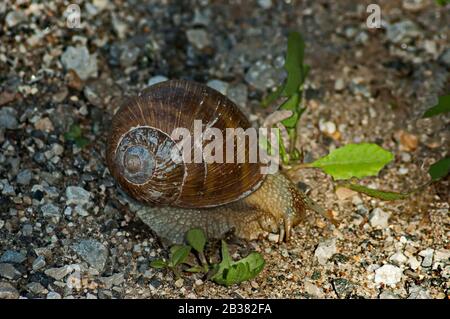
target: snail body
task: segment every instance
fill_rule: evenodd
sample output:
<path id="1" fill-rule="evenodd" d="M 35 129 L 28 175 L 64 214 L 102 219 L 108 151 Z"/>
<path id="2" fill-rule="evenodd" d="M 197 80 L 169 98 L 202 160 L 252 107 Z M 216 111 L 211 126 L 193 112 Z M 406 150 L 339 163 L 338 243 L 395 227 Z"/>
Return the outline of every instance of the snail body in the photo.
<path id="1" fill-rule="evenodd" d="M 171 242 L 179 243 L 183 241 L 185 232 L 194 227 L 202 228 L 209 238 L 219 238 L 233 229 L 237 236 L 247 239 L 254 239 L 266 232 L 280 233 L 280 240 L 289 239 L 292 227 L 299 223 L 305 211 L 306 203 L 305 195 L 298 190 L 293 183 L 280 172 L 270 175 L 263 174 L 261 170 L 262 163 L 246 161 L 212 162 L 205 160 L 206 154 L 200 154 L 200 161 L 188 161 L 172 136 L 176 128 L 185 128 L 190 131 L 194 129 L 196 119 L 200 120 L 205 128 L 214 128 L 225 135 L 226 129 L 233 128 L 247 129 L 252 126 L 237 106 L 226 97 L 213 89 L 197 83 L 181 80 L 172 80 L 153 85 L 125 103 L 113 117 L 106 155 L 109 170 L 119 184 L 130 196 L 148 205 L 138 212 L 139 217 L 159 236 Z M 243 149 L 235 149 L 234 159 L 239 157 L 248 158 L 250 150 L 248 146 Z M 222 142 L 224 150 L 226 140 Z"/>

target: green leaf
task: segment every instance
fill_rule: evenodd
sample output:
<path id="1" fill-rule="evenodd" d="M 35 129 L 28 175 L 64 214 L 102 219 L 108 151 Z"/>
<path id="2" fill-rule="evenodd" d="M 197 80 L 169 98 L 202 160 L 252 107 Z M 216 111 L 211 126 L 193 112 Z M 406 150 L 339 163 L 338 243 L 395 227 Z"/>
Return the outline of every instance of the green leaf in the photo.
<path id="1" fill-rule="evenodd" d="M 450 112 L 450 95 L 446 95 L 444 96 L 440 96 L 438 100 L 438 104 L 437 104 L 426 111 L 423 116 L 425 118 L 431 117 L 439 114 L 446 113 Z"/>
<path id="2" fill-rule="evenodd" d="M 446 157 L 431 165 L 428 171 L 433 181 L 436 181 L 441 179 L 448 175 L 450 170 L 450 157 Z"/>
<path id="3" fill-rule="evenodd" d="M 218 266 L 217 271 L 211 279 L 217 283 L 227 286 L 240 283 L 244 281 L 252 279 L 257 276 L 264 266 L 265 262 L 262 256 L 258 253 L 254 252 L 250 254 L 246 257 L 236 262 L 232 262 L 230 257 L 226 243 L 222 240 L 222 262 Z"/>
<path id="4" fill-rule="evenodd" d="M 288 74 L 286 84 L 282 95 L 289 96 L 298 92 L 300 86 L 303 82 L 303 68 L 304 52 L 305 44 L 303 39 L 301 35 L 297 32 L 291 32 L 288 37 L 288 45 L 286 57 L 284 67 Z"/>
<path id="5" fill-rule="evenodd" d="M 158 269 L 166 268 L 167 267 L 167 263 L 164 261 L 160 259 L 156 260 L 153 260 L 150 264 L 151 267 Z"/>
<path id="6" fill-rule="evenodd" d="M 289 110 L 293 112 L 292 116 L 280 122 L 287 128 L 293 128 L 296 126 L 300 116 L 299 108 L 300 96 L 297 92 L 296 94 L 294 94 L 281 105 L 280 108 L 282 110 Z"/>
<path id="7" fill-rule="evenodd" d="M 441 6 L 446 6 L 444 5 L 450 4 L 450 0 L 436 0 L 436 3 Z"/>
<path id="8" fill-rule="evenodd" d="M 82 136 L 82 131 L 79 125 L 73 124 L 72 124 L 68 132 L 64 133 L 64 137 L 67 141 L 71 141 L 75 143 L 79 148 L 82 148 L 89 144 L 89 140 L 83 137 Z"/>
<path id="9" fill-rule="evenodd" d="M 362 178 L 368 176 L 375 176 L 387 163 L 391 162 L 394 157 L 393 154 L 385 150 L 376 144 L 363 143 L 361 144 L 349 144 L 343 147 L 336 149 L 326 156 L 319 159 L 309 165 L 311 167 L 320 168 L 335 179 L 348 179 L 352 177 Z"/>
<path id="10" fill-rule="evenodd" d="M 180 246 L 172 252 L 170 261 L 172 266 L 174 267 L 184 262 L 189 254 L 191 250 L 191 247 L 186 245 L 187 246 Z"/>
<path id="11" fill-rule="evenodd" d="M 194 266 L 188 269 L 185 270 L 188 272 L 197 273 L 204 272 L 205 269 L 201 266 L 200 266 L 196 265 L 198 266 Z"/>
<path id="12" fill-rule="evenodd" d="M 365 194 L 369 196 L 383 200 L 389 201 L 405 199 L 409 197 L 410 197 L 411 193 L 402 193 L 372 189 L 361 185 L 348 183 L 344 183 L 346 184 L 342 184 L 338 185 L 338 187 L 342 187 L 350 189 L 357 192 Z"/>
<path id="13" fill-rule="evenodd" d="M 190 230 L 189 230 L 186 236 L 188 243 L 198 252 L 203 252 L 206 242 L 206 238 L 205 234 L 203 230 L 199 228 L 195 228 Z"/>

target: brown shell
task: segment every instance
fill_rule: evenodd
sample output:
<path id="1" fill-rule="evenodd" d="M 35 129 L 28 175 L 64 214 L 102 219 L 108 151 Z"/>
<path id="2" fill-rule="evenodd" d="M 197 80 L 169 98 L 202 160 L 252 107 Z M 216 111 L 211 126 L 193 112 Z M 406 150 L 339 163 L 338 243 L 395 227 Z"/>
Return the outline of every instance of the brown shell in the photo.
<path id="1" fill-rule="evenodd" d="M 175 128 L 183 127 L 193 132 L 195 120 L 202 120 L 203 125 L 220 129 L 225 137 L 225 128 L 241 128 L 246 129 L 251 126 L 248 120 L 235 104 L 226 97 L 213 89 L 197 83 L 181 80 L 173 80 L 156 84 L 146 89 L 136 97 L 132 98 L 120 108 L 113 118 L 110 136 L 108 141 L 107 162 L 111 173 L 125 191 L 138 200 L 149 203 L 185 207 L 211 207 L 233 202 L 250 194 L 260 186 L 264 178 L 260 171 L 261 163 L 229 163 L 176 163 L 168 156 L 167 147 L 175 143 L 170 136 Z M 125 178 L 120 163 L 125 148 L 134 143 L 140 144 L 151 143 L 150 150 L 157 161 L 150 180 L 141 184 L 132 183 Z M 248 141 L 246 141 L 245 158 L 248 159 Z M 223 149 L 225 149 L 225 138 L 223 138 Z M 235 160 L 237 155 L 235 146 Z"/>

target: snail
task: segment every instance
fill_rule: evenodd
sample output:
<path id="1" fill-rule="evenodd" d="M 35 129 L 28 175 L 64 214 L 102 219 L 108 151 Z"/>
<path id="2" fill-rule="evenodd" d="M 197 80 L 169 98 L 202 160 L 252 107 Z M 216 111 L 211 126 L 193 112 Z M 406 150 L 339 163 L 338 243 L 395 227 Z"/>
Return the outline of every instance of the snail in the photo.
<path id="1" fill-rule="evenodd" d="M 229 163 L 206 162 L 202 157 L 200 162 L 185 162 L 177 143 L 172 137 L 172 132 L 180 127 L 192 130 L 195 120 L 201 119 L 204 126 L 217 128 L 223 132 L 228 128 L 251 128 L 249 120 L 232 101 L 212 88 L 194 82 L 183 80 L 170 80 L 150 86 L 123 104 L 113 117 L 106 152 L 107 165 L 111 174 L 125 192 L 136 200 L 145 204 L 145 209 L 140 209 L 137 214 L 159 237 L 172 243 L 183 242 L 185 233 L 192 228 L 202 228 L 208 238 L 220 238 L 232 230 L 237 237 L 252 240 L 268 233 L 278 233 L 280 241 L 289 240 L 292 228 L 301 222 L 308 204 L 308 198 L 281 171 L 271 175 L 261 173 L 261 162 Z M 247 156 L 249 151 L 247 146 L 243 151 Z"/>

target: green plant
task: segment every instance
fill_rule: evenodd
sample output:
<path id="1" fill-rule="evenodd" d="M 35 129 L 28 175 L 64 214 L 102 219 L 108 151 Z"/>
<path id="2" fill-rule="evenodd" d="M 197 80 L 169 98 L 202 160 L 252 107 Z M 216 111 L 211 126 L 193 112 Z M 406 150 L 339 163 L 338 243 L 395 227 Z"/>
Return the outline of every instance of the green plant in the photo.
<path id="1" fill-rule="evenodd" d="M 89 140 L 83 137 L 82 135 L 82 131 L 79 125 L 73 123 L 70 127 L 68 132 L 64 133 L 64 136 L 65 140 L 74 142 L 79 148 L 82 148 L 89 144 Z"/>
<path id="2" fill-rule="evenodd" d="M 182 265 L 187 266 L 183 270 L 188 273 L 202 273 L 207 274 L 211 272 L 213 273 L 208 277 L 213 281 L 219 284 L 228 286 L 252 279 L 258 275 L 263 268 L 265 263 L 263 258 L 259 253 L 253 252 L 246 257 L 237 261 L 233 261 L 229 254 L 226 242 L 222 240 L 222 261 L 218 264 L 209 264 L 204 253 L 204 249 L 206 244 L 206 237 L 202 229 L 197 228 L 189 230 L 186 234 L 186 239 L 189 245 L 175 245 L 170 248 L 170 255 L 168 261 L 160 259 L 151 262 L 150 266 L 157 269 L 161 269 L 168 268 L 179 278 L 183 276 L 182 269 Z M 189 254 L 192 253 L 192 249 L 196 252 L 196 256 L 200 262 L 196 264 L 188 261 Z"/>
<path id="3" fill-rule="evenodd" d="M 374 189 L 353 183 L 355 180 L 370 176 L 376 176 L 383 167 L 394 159 L 394 155 L 376 144 L 368 143 L 360 144 L 349 144 L 335 150 L 311 163 L 304 163 L 296 164 L 293 168 L 319 168 L 332 177 L 337 181 L 337 187 L 345 187 L 364 194 L 384 200 L 392 200 L 405 199 L 421 190 L 432 182 L 436 181 L 448 175 L 450 167 L 450 158 L 445 158 L 432 165 L 428 171 L 432 180 L 408 192 L 401 193 Z M 303 85 L 311 67 L 303 63 L 304 58 L 305 42 L 298 32 L 291 32 L 288 38 L 288 45 L 284 67 L 287 72 L 287 79 L 262 101 L 264 108 L 284 96 L 284 100 L 277 109 L 292 111 L 292 115 L 280 122 L 287 129 L 291 149 L 287 152 L 282 139 L 278 136 L 280 155 L 284 164 L 290 164 L 299 158 L 299 152 L 295 147 L 297 129 L 301 116 L 305 110 L 301 105 L 304 90 Z M 429 117 L 448 112 L 450 108 L 450 94 L 439 98 L 439 103 L 425 112 L 424 117 Z M 315 210 L 326 217 L 326 212 L 316 204 Z M 269 154 L 271 149 L 269 144 L 268 150 Z"/>

